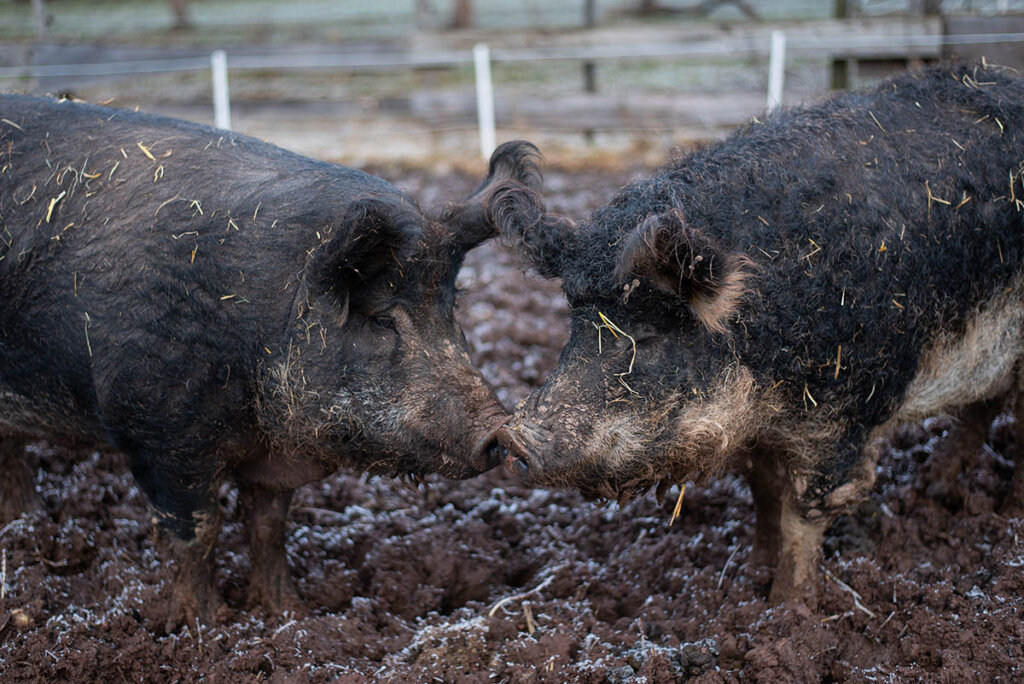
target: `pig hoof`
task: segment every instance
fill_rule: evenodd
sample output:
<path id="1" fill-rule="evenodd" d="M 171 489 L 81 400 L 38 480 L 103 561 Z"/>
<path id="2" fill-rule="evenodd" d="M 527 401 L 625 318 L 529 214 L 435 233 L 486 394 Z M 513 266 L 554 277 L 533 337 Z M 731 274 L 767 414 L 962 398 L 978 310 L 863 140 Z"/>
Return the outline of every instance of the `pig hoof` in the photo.
<path id="1" fill-rule="evenodd" d="M 286 611 L 295 612 L 300 612 L 305 609 L 305 605 L 294 589 L 289 586 L 287 589 L 283 588 L 277 592 L 270 591 L 265 587 L 251 587 L 247 595 L 246 606 L 250 608 L 262 607 L 269 615 L 280 615 Z"/>
<path id="2" fill-rule="evenodd" d="M 768 598 L 768 604 L 772 606 L 786 605 L 800 615 L 809 614 L 818 607 L 818 593 L 817 588 L 809 583 L 800 587 L 785 587 L 776 582 L 772 586 Z"/>
<path id="3" fill-rule="evenodd" d="M 194 596 L 184 596 L 177 593 L 172 599 L 170 612 L 164 624 L 164 630 L 166 634 L 170 634 L 183 627 L 193 630 L 207 626 L 224 622 L 230 618 L 231 610 L 220 597 L 205 596 L 201 598 Z"/>

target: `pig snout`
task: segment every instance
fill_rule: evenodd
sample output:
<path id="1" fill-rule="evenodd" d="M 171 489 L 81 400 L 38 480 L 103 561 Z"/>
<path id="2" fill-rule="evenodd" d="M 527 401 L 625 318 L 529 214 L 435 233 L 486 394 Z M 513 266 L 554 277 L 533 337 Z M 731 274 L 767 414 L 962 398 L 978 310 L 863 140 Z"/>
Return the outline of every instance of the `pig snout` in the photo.
<path id="1" fill-rule="evenodd" d="M 499 441 L 498 434 L 505 428 L 499 428 L 489 432 L 479 440 L 471 456 L 471 466 L 480 472 L 485 472 L 501 464 L 508 454 L 508 449 Z"/>
<path id="2" fill-rule="evenodd" d="M 500 447 L 499 452 L 507 469 L 514 475 L 524 481 L 533 476 L 537 475 L 540 470 L 534 431 L 524 425 L 512 427 L 505 426 L 496 432 L 496 441 Z"/>
<path id="3" fill-rule="evenodd" d="M 475 476 L 499 466 L 505 457 L 505 448 L 498 439 L 498 435 L 511 418 L 497 403 L 496 399 L 490 397 L 490 401 L 482 401 L 483 406 L 463 407 L 454 407 L 448 420 L 436 420 L 432 423 L 430 437 L 437 443 L 441 444 L 449 467 L 442 470 L 447 476 L 462 479 Z M 463 416 L 462 422 L 452 422 L 457 415 Z"/>

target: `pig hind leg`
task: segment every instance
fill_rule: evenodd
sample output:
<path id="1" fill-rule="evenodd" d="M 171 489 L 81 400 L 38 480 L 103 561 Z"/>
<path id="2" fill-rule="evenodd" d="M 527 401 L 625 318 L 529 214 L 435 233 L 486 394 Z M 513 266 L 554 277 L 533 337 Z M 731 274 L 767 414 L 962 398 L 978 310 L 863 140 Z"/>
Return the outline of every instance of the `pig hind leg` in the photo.
<path id="1" fill-rule="evenodd" d="M 1024 516 L 1024 393 L 1019 382 L 1013 405 L 1013 412 L 1015 420 L 1014 429 L 1015 453 L 1015 466 L 1010 485 L 1000 509 L 1001 514 L 1013 517 Z"/>
<path id="2" fill-rule="evenodd" d="M 11 435 L 0 435 L 0 498 L 0 527 L 21 516 L 25 512 L 39 507 L 40 503 L 34 484 L 31 465 L 31 455 L 26 452 L 24 439 Z"/>
<path id="3" fill-rule="evenodd" d="M 247 601 L 250 606 L 262 605 L 269 613 L 277 614 L 284 609 L 297 609 L 301 605 L 290 578 L 285 551 L 285 522 L 292 495 L 292 490 L 272 490 L 255 483 L 240 481 L 241 501 L 246 511 L 245 525 L 252 567 Z"/>
<path id="4" fill-rule="evenodd" d="M 958 492 L 957 480 L 964 469 L 970 466 L 987 438 L 991 424 L 1003 407 L 1004 399 L 1001 397 L 975 402 L 963 408 L 946 438 L 941 441 L 925 463 L 922 472 L 922 482 L 928 497 L 950 501 L 963 499 Z"/>

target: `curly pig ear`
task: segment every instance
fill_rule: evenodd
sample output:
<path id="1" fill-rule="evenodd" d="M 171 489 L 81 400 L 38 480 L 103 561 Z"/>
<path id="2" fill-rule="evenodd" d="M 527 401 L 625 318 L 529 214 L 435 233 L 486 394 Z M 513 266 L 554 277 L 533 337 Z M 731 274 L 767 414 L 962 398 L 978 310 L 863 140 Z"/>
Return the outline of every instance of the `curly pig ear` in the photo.
<path id="1" fill-rule="evenodd" d="M 496 188 L 486 205 L 489 215 L 501 234 L 521 252 L 541 276 L 549 278 L 559 277 L 567 243 L 576 225 L 571 219 L 546 213 L 544 203 L 539 193 L 525 187 L 508 184 Z"/>
<path id="2" fill-rule="evenodd" d="M 503 188 L 513 187 L 540 193 L 543 181 L 539 164 L 540 150 L 528 141 L 517 140 L 502 144 L 494 151 L 490 159 L 487 177 L 465 201 L 450 205 L 441 217 L 441 221 L 453 231 L 463 249 L 468 250 L 485 240 L 497 235 L 500 229 L 490 211 L 488 205 L 495 192 Z"/>
<path id="3" fill-rule="evenodd" d="M 562 259 L 562 250 L 575 224 L 569 219 L 547 213 L 542 195 L 542 175 L 539 164 L 540 153 L 537 147 L 530 142 L 518 140 L 502 144 L 493 152 L 487 177 L 466 201 L 450 206 L 440 220 L 455 233 L 464 251 L 486 239 L 499 235 L 516 245 L 540 274 L 546 277 L 557 277 Z"/>
<path id="4" fill-rule="evenodd" d="M 726 319 L 733 313 L 744 290 L 743 284 L 748 273 L 743 269 L 751 263 L 745 256 L 727 252 L 700 231 L 687 225 L 680 210 L 672 209 L 662 213 L 649 216 L 624 239 L 616 268 L 616 277 L 619 282 L 627 283 L 638 277 L 661 290 L 677 296 L 688 305 L 693 313 L 710 331 L 724 332 Z"/>

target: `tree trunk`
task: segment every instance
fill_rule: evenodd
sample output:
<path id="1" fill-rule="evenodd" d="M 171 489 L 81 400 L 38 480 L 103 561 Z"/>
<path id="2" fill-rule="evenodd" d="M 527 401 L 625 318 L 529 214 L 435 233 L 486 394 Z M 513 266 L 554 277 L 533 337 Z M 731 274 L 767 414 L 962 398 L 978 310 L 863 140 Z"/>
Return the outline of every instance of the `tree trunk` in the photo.
<path id="1" fill-rule="evenodd" d="M 457 29 L 462 29 L 469 28 L 472 24 L 472 0 L 456 0 L 455 5 L 452 23 L 452 28 Z"/>
<path id="2" fill-rule="evenodd" d="M 176 29 L 184 29 L 191 28 L 192 24 L 189 14 L 188 7 L 188 0 L 168 0 L 174 14 L 174 23 L 173 27 Z"/>

